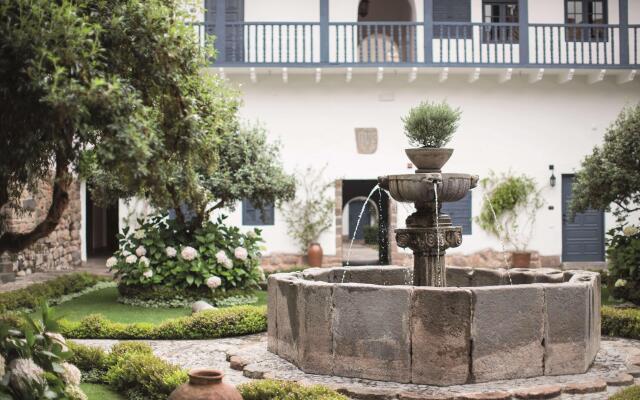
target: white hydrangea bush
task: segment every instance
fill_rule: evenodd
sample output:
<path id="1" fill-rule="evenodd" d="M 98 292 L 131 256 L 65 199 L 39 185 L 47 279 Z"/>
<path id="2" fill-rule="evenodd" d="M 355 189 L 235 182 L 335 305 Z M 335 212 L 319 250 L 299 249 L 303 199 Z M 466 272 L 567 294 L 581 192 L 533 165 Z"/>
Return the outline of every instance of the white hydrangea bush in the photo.
<path id="1" fill-rule="evenodd" d="M 257 229 L 243 233 L 237 228 L 224 223 L 225 216 L 215 221 L 205 222 L 201 228 L 193 230 L 166 215 L 153 215 L 143 220 L 139 220 L 137 229 L 126 228 L 119 239 L 119 250 L 108 259 L 106 265 L 110 270 L 115 272 L 122 285 L 139 289 L 165 287 L 190 290 L 208 290 L 218 292 L 223 292 L 233 289 L 255 289 L 264 279 L 264 273 L 260 267 L 261 232 Z"/>

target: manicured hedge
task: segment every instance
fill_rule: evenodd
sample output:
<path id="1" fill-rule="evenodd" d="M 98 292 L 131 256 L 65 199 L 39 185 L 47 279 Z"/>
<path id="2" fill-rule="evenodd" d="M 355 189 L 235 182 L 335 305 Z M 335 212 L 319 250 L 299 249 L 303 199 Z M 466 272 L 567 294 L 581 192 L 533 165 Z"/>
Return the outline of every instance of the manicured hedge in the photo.
<path id="1" fill-rule="evenodd" d="M 61 276 L 45 282 L 33 284 L 26 288 L 8 292 L 0 293 L 0 312 L 17 311 L 23 309 L 34 309 L 39 305 L 42 300 L 51 300 L 66 295 L 79 292 L 100 282 L 111 281 L 106 277 L 102 277 L 87 273 L 72 273 L 70 274 Z"/>
<path id="2" fill-rule="evenodd" d="M 348 400 L 348 398 L 326 387 L 320 385 L 306 386 L 297 383 L 291 382 L 272 380 L 261 380 L 240 385 L 237 387 L 242 395 L 244 400 L 287 400 L 291 399 L 302 400 Z"/>
<path id="3" fill-rule="evenodd" d="M 129 324 L 113 322 L 98 314 L 90 315 L 77 322 L 60 320 L 60 330 L 64 337 L 79 339 L 170 339 L 175 340 L 198 339 L 209 339 L 245 335 L 267 331 L 266 306 L 239 306 L 213 310 L 202 311 L 193 315 L 169 320 L 157 325 L 142 323 Z"/>
<path id="4" fill-rule="evenodd" d="M 623 390 L 615 394 L 608 399 L 610 400 L 636 400 L 640 399 L 640 386 L 634 385 Z"/>
<path id="5" fill-rule="evenodd" d="M 601 331 L 602 335 L 621 337 L 640 340 L 640 309 L 636 308 L 616 308 L 607 306 L 603 306 L 601 310 L 602 322 Z"/>
<path id="6" fill-rule="evenodd" d="M 140 342 L 124 342 L 116 344 L 109 353 L 98 348 L 82 345 L 70 341 L 67 343 L 74 354 L 69 361 L 76 365 L 83 373 L 83 382 L 106 384 L 131 400 L 149 399 L 154 400 L 164 400 L 177 387 L 188 380 L 186 371 L 161 359 L 153 354 L 151 347 L 147 344 Z M 319 385 L 311 386 L 304 386 L 297 383 L 271 380 L 260 380 L 237 386 L 244 400 L 347 400 L 347 398 L 330 389 Z"/>
<path id="7" fill-rule="evenodd" d="M 188 380 L 186 371 L 155 356 L 150 346 L 140 342 L 126 342 L 115 344 L 109 353 L 97 348 L 82 345 L 68 341 L 69 346 L 74 354 L 69 361 L 73 363 L 83 372 L 83 382 L 106 384 L 130 400 L 141 400 L 145 399 L 158 400 L 165 400 L 174 389 Z"/>

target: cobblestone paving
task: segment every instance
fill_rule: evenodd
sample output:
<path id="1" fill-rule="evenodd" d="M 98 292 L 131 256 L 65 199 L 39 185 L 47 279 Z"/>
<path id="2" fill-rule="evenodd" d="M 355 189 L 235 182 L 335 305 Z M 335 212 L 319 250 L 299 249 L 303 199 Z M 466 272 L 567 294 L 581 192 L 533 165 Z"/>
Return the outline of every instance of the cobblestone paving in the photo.
<path id="1" fill-rule="evenodd" d="M 627 369 L 626 363 L 630 358 L 640 356 L 640 341 L 615 338 L 603 338 L 600 351 L 592 368 L 585 374 L 554 377 L 543 377 L 476 384 L 452 386 L 444 388 L 432 386 L 373 381 L 369 380 L 306 374 L 287 362 L 266 350 L 266 334 L 260 334 L 233 338 L 193 341 L 146 341 L 152 346 L 155 354 L 184 368 L 212 367 L 224 370 L 227 382 L 237 384 L 249 381 L 241 371 L 232 370 L 226 360 L 231 355 L 239 356 L 250 364 L 245 367 L 244 374 L 265 374 L 269 377 L 309 383 L 319 383 L 328 385 L 337 389 L 347 389 L 353 392 L 376 392 L 380 395 L 367 398 L 394 399 L 399 391 L 423 395 L 458 394 L 497 391 L 505 391 L 547 385 L 558 385 L 602 379 L 606 380 Z M 570 400 L 604 400 L 622 388 L 609 386 L 606 392 L 577 395 L 563 394 L 555 399 Z M 78 340 L 77 342 L 107 349 L 118 341 L 112 340 Z M 636 384 L 640 384 L 640 379 L 636 379 Z"/>

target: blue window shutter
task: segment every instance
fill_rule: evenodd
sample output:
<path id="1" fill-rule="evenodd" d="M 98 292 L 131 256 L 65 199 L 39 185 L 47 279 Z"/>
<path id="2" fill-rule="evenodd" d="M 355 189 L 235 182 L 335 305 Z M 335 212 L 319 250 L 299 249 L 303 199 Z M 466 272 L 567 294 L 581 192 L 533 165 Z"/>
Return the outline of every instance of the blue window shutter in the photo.
<path id="1" fill-rule="evenodd" d="M 437 22 L 467 22 L 471 21 L 471 0 L 433 0 L 433 20 Z"/>
<path id="2" fill-rule="evenodd" d="M 462 226 L 463 235 L 468 235 L 472 234 L 472 192 L 468 192 L 464 198 L 456 202 L 444 203 L 442 207 L 442 212 L 451 216 L 453 226 Z"/>
<path id="3" fill-rule="evenodd" d="M 242 206 L 242 225 L 274 225 L 274 205 L 272 204 L 265 205 L 263 209 L 257 208 L 247 199 L 243 199 Z"/>

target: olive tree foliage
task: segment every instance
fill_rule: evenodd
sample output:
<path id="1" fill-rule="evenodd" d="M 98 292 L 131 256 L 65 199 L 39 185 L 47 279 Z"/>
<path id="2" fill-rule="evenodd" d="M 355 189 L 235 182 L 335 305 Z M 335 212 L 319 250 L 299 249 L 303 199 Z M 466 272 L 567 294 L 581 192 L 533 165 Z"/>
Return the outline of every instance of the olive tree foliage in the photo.
<path id="1" fill-rule="evenodd" d="M 233 207 L 236 202 L 243 199 L 249 199 L 255 207 L 262 208 L 269 204 L 292 200 L 295 194 L 295 178 L 284 171 L 280 158 L 280 143 L 269 143 L 265 128 L 259 124 L 242 124 L 235 134 L 223 137 L 221 145 L 222 149 L 218 169 L 204 180 L 204 185 L 214 196 L 216 203 L 206 211 L 227 207 Z"/>
<path id="2" fill-rule="evenodd" d="M 0 207 L 19 213 L 25 212 L 19 198 L 25 189 L 35 191 L 42 180 L 53 179 L 53 192 L 50 207 L 44 220 L 29 232 L 14 233 L 0 227 L 0 252 L 21 250 L 54 230 L 69 201 L 68 191 L 74 174 L 79 173 L 85 177 L 97 202 L 136 196 L 146 198 L 154 207 L 179 209 L 180 203 L 187 203 L 202 216 L 213 195 L 204 184 L 205 177 L 217 171 L 220 143 L 237 131 L 236 112 L 238 105 L 237 96 L 215 78 L 201 73 L 201 68 L 213 55 L 211 46 L 201 47 L 196 41 L 193 28 L 184 24 L 188 16 L 181 11 L 187 8 L 177 0 L 87 0 L 65 1 L 37 0 L 5 0 L 0 3 L 0 195 Z"/>
<path id="3" fill-rule="evenodd" d="M 589 208 L 608 210 L 613 209 L 614 214 L 622 221 L 630 213 L 640 210 L 640 104 L 622 110 L 615 122 L 610 126 L 605 134 L 602 146 L 595 147 L 592 153 L 583 160 L 580 170 L 576 173 L 571 206 L 572 212 L 581 212 Z"/>

